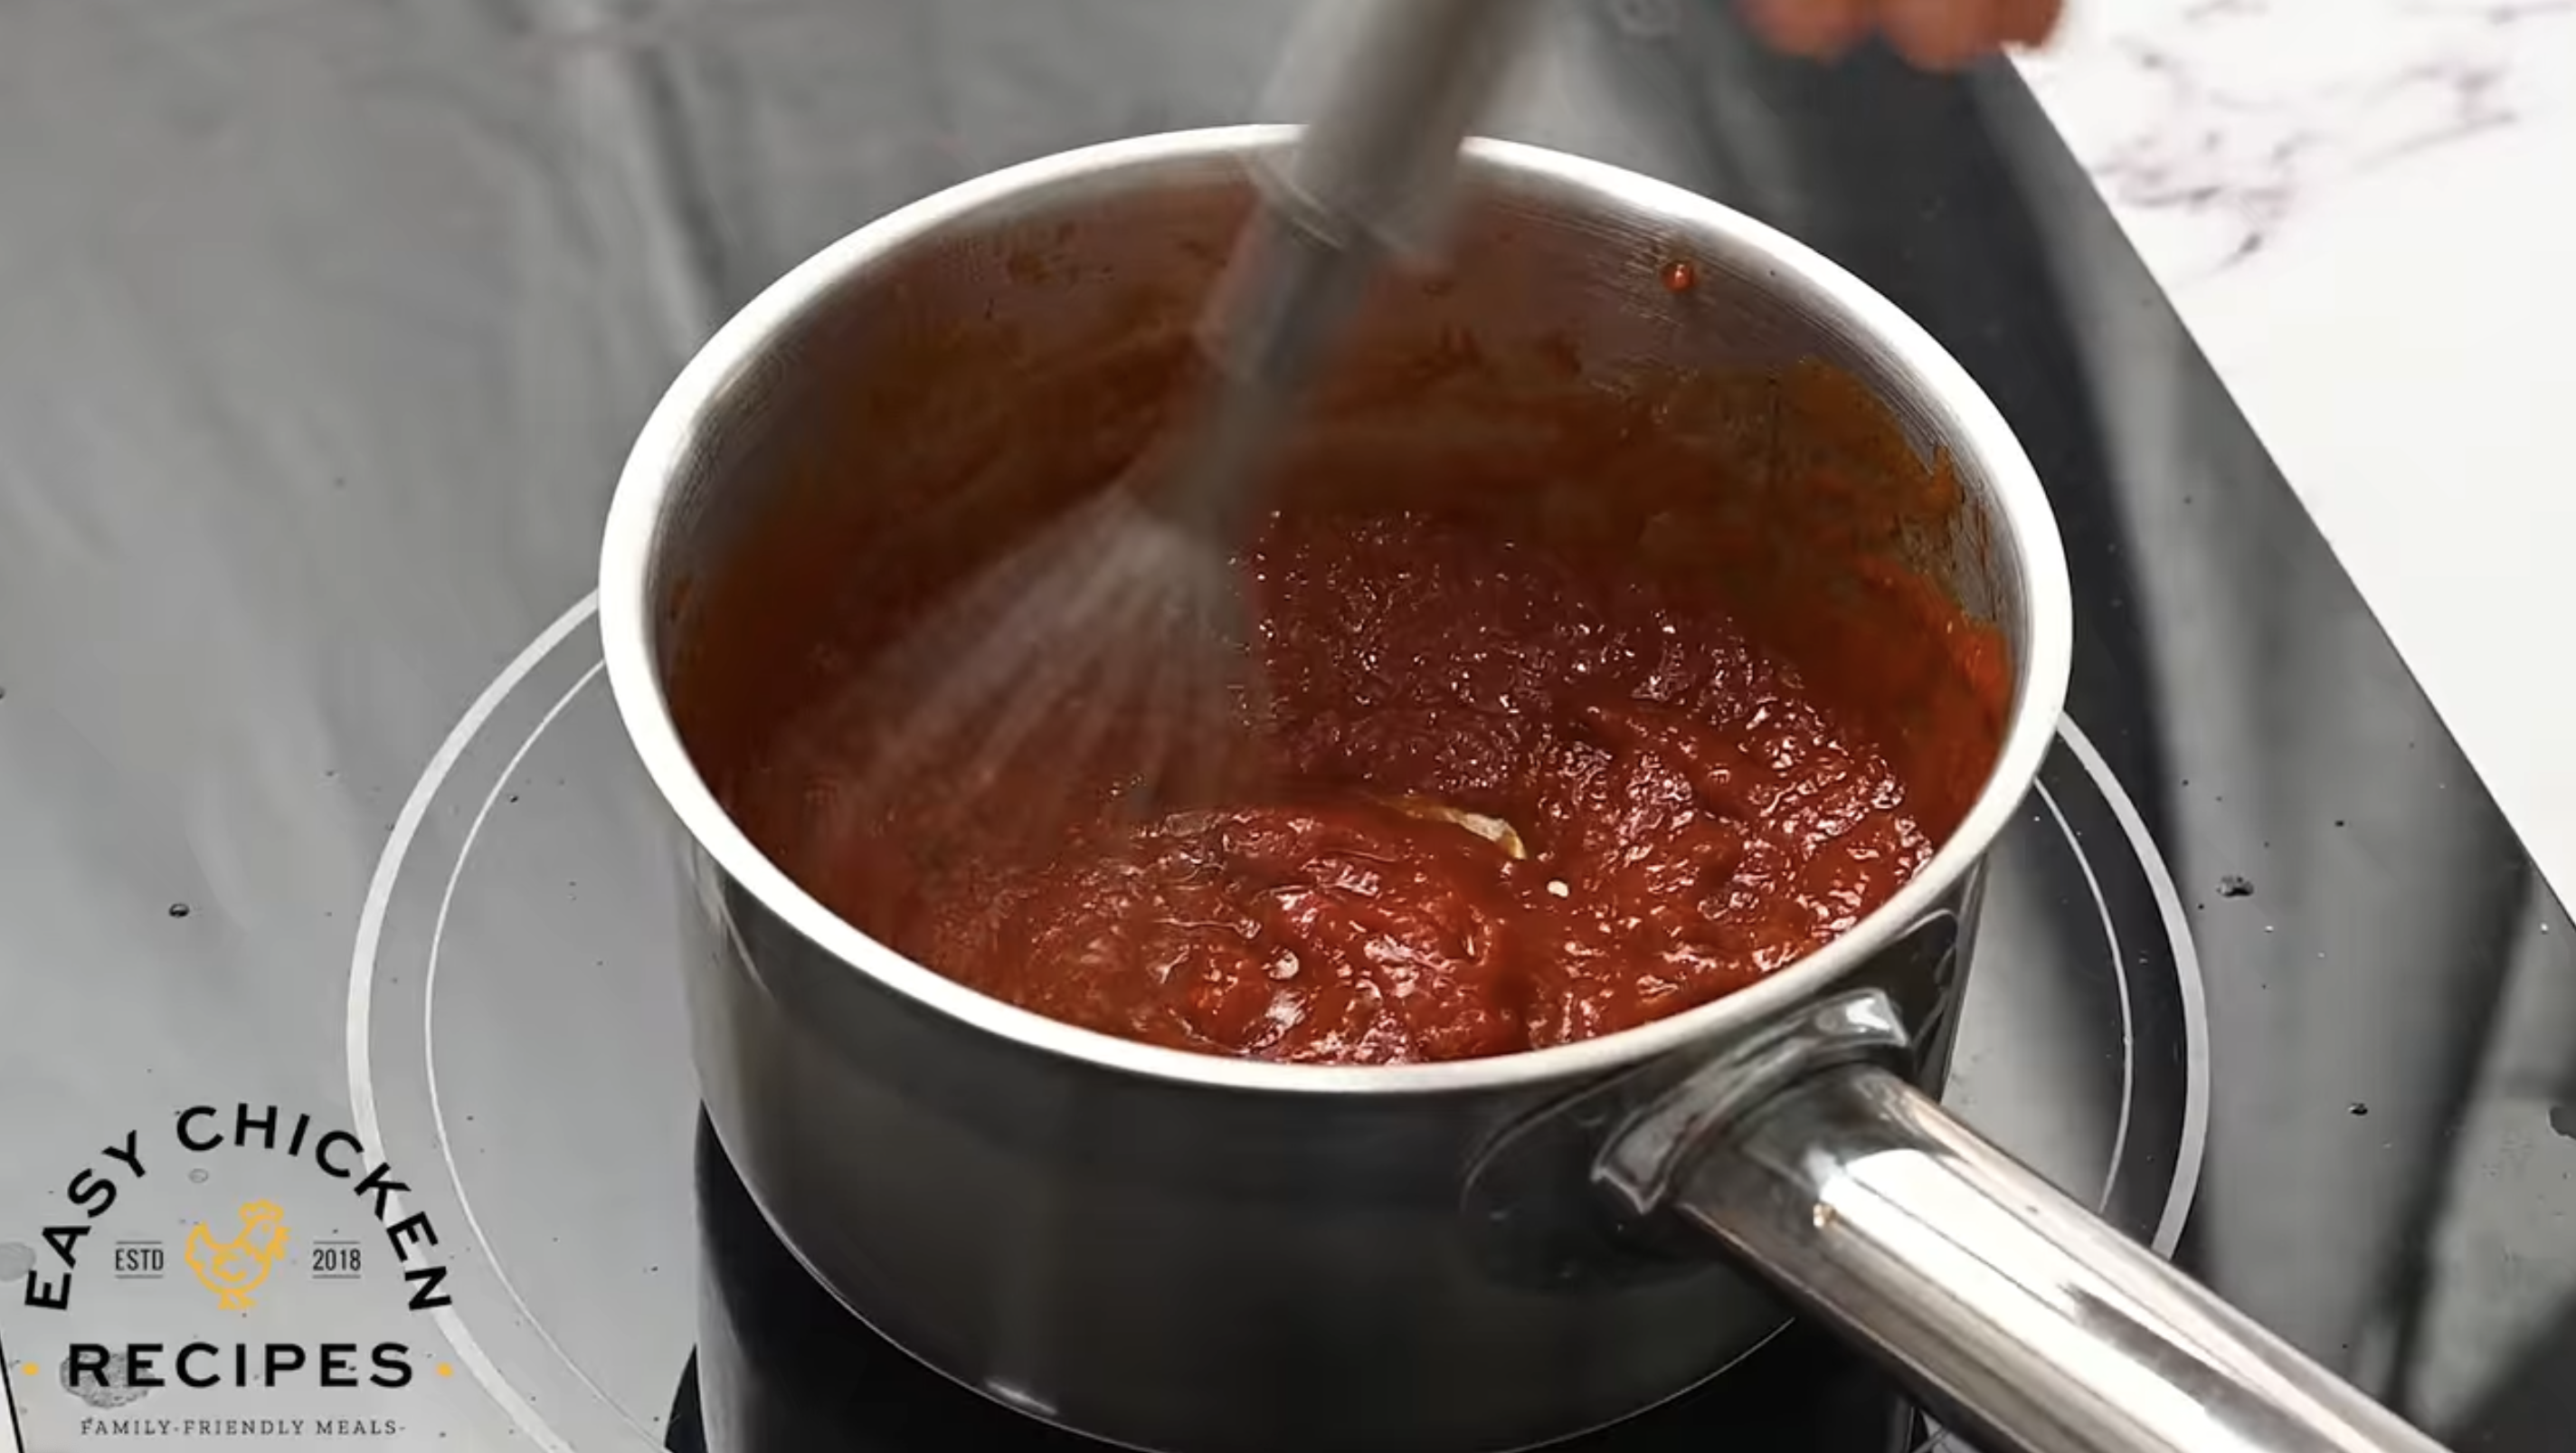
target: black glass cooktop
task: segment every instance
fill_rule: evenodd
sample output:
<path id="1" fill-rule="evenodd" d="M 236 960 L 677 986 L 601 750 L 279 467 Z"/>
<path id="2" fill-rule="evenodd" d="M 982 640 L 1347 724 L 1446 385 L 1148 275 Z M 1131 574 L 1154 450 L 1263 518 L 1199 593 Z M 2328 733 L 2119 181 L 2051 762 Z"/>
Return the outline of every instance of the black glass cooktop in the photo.
<path id="1" fill-rule="evenodd" d="M 672 1390 L 696 1350 L 711 1427 L 776 1431 L 719 1453 L 1049 1440 L 922 1375 L 814 1297 L 698 1144 L 678 992 L 676 845 L 606 706 L 588 600 L 609 484 L 643 414 L 700 338 L 786 268 L 874 214 L 997 165 L 1120 134 L 1246 119 L 1294 6 L 1267 0 L 421 0 L 22 6 L 0 51 L 0 276 L 15 285 L 0 354 L 0 1083 L 16 1140 L 0 1176 L 0 1279 L 31 1267 L 68 1168 L 172 1098 L 354 1107 L 450 1239 L 455 1375 L 419 1428 L 578 1453 L 686 1445 Z M 2560 1453 L 2576 1406 L 2576 1001 L 2575 933 L 2348 579 L 2015 74 L 1927 79 L 1873 54 L 1824 70 L 1759 53 L 1720 0 L 1565 0 L 1522 96 L 1491 129 L 1662 175 L 1771 221 L 1846 264 L 1927 325 L 1980 380 L 2024 438 L 2064 524 L 2079 610 L 2069 738 L 1993 880 L 2001 922 L 1972 976 L 1987 1048 L 1956 1065 L 1962 1107 L 2277 1329 L 2464 1450 Z M 1877 1453 L 1915 1435 L 1884 1387 L 1824 1341 L 1793 1333 L 1694 1397 L 1610 1434 L 1607 1453 L 1656 1441 Z M 31 1445 L 70 1445 L 93 1405 L 28 1375 L 11 1381 Z M 13 1357 L 60 1332 L 0 1307 Z M 181 1393 L 119 1389 L 139 1413 L 180 1409 Z"/>
<path id="2" fill-rule="evenodd" d="M 666 1438 L 673 1453 L 709 1453 L 709 1449 L 847 1449 L 854 1453 L 929 1453 L 975 1447 L 1022 1453 L 1102 1453 L 1106 1445 L 1041 1427 L 1022 1414 L 944 1380 L 854 1321 L 805 1272 L 768 1231 L 708 1127 L 701 1121 L 698 1163 L 699 1207 L 707 1237 L 702 1317 L 709 1343 L 684 1372 Z M 1775 1339 L 1729 1375 L 1610 1432 L 1558 1445 L 1572 1453 L 1705 1453 L 1713 1430 L 1752 1448 L 1872 1449 L 1903 1453 L 1909 1420 L 1884 1384 L 1815 1335 L 1801 1331 Z M 701 1403 L 700 1363 L 723 1367 L 709 1377 L 714 1407 Z"/>

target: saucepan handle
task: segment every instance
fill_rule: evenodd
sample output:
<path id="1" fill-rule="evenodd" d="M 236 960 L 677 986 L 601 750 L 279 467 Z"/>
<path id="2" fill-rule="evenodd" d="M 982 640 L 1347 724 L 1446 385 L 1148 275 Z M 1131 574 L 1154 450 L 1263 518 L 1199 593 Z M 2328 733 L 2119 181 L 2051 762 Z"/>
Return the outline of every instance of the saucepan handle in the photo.
<path id="1" fill-rule="evenodd" d="M 1873 1061 L 1869 1051 L 1902 1038 L 1890 1003 L 1872 991 L 1825 1003 L 1668 1094 L 1621 1130 L 1596 1167 L 1596 1180 L 1631 1210 L 1674 1214 L 1712 1235 L 1790 1295 L 1876 1353 L 1948 1420 L 1997 1453 L 2442 1453 L 2439 1445 L 2087 1210 L 1944 1111 L 1934 1099 Z"/>

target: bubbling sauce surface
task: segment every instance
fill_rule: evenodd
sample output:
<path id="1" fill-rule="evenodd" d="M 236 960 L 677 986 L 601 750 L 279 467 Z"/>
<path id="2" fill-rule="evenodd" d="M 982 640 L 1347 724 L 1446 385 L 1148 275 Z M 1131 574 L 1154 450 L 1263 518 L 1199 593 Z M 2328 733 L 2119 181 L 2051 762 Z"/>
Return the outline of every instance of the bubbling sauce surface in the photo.
<path id="1" fill-rule="evenodd" d="M 1917 463 L 1867 396 L 1829 372 L 1803 368 L 1696 394 L 1693 407 L 1768 422 L 1675 443 L 1671 397 L 1586 395 L 1549 427 L 1555 453 L 1489 449 L 1451 475 L 1417 462 L 1379 479 L 1337 457 L 1288 466 L 1275 515 L 1243 556 L 1275 703 L 1265 738 L 1275 768 L 1258 792 L 1137 823 L 1112 820 L 1036 850 L 1012 835 L 1007 781 L 986 788 L 987 810 L 930 817 L 878 802 L 853 817 L 844 794 L 874 736 L 833 684 L 862 641 L 885 638 L 933 587 L 880 586 L 841 601 L 829 650 L 801 652 L 799 701 L 835 704 L 750 719 L 688 689 L 688 664 L 739 659 L 816 619 L 775 583 L 793 572 L 735 569 L 713 584 L 674 701 L 717 795 L 761 848 L 822 902 L 897 951 L 982 992 L 1079 1027 L 1186 1050 L 1291 1062 L 1385 1064 L 1494 1056 L 1612 1033 L 1710 1001 L 1791 963 L 1850 928 L 1917 872 L 1981 786 L 2000 740 L 2009 683 L 2002 642 L 1912 564 L 1961 503 L 1945 462 Z M 1543 485 L 1530 477 L 1585 460 L 1601 478 Z"/>
<path id="2" fill-rule="evenodd" d="M 985 992 L 1077 1025 L 1164 1045 L 1293 1061 L 1386 1064 L 1500 1054 L 1607 1034 L 1719 996 L 1803 955 L 1853 924 L 1918 869 L 1933 848 L 1882 752 L 1836 724 L 1712 602 L 1627 581 L 1611 563 L 1412 512 L 1378 519 L 1274 524 L 1248 561 L 1267 606 L 1259 645 L 1272 676 L 1282 780 L 1268 801 L 1217 804 L 996 872 L 972 844 L 889 934 L 894 946 Z M 826 886 L 865 882 L 864 862 L 807 862 L 801 876 Z"/>

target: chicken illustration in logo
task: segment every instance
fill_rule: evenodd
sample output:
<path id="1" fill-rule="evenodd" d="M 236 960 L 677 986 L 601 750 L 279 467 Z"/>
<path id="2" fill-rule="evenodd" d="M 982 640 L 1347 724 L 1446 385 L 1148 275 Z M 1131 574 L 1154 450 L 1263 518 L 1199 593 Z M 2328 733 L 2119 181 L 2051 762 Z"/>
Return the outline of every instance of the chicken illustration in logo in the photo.
<path id="1" fill-rule="evenodd" d="M 250 1293 L 266 1279 L 276 1262 L 283 1256 L 290 1234 L 280 1206 L 264 1200 L 252 1200 L 241 1207 L 242 1230 L 230 1241 L 218 1242 L 207 1225 L 201 1223 L 192 1229 L 185 1244 L 185 1260 L 203 1286 L 216 1295 L 219 1305 L 226 1310 L 247 1310 L 254 1304 Z"/>

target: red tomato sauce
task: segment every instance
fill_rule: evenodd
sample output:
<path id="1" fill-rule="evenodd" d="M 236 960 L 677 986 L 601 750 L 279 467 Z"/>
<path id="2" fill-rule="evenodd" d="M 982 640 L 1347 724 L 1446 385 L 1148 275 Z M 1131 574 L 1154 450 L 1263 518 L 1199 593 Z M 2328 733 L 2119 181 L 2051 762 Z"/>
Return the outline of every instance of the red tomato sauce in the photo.
<path id="1" fill-rule="evenodd" d="M 986 838 L 901 817 L 823 832 L 813 822 L 862 737 L 844 711 L 746 715 L 756 681 L 742 660 L 675 685 L 675 711 L 719 797 L 791 877 L 884 943 L 968 986 L 1064 1022 L 1163 1046 L 1289 1062 L 1387 1064 L 1497 1055 L 1611 1034 L 1750 985 L 1849 929 L 1917 872 L 1981 787 L 1999 741 L 2009 685 L 2002 642 L 1918 569 L 1926 538 L 1951 539 L 1962 501 L 1945 463 L 1917 463 L 1876 404 L 1835 374 L 1803 369 L 1735 382 L 1571 395 L 1531 473 L 1601 465 L 1606 481 L 1567 493 L 1501 479 L 1492 460 L 1455 478 L 1286 478 L 1279 512 L 1244 555 L 1274 701 L 1275 779 L 1255 797 L 1099 829 L 1034 855 L 998 826 Z M 772 655 L 792 619 L 810 634 L 817 601 L 781 595 L 786 564 L 712 581 L 690 660 Z M 1693 449 L 1648 444 L 1678 401 L 1762 420 Z M 842 642 L 881 636 L 922 599 L 881 585 L 832 628 Z M 802 657 L 806 697 L 830 687 L 838 648 Z"/>
<path id="2" fill-rule="evenodd" d="M 1634 583 L 1611 563 L 1413 512 L 1374 520 L 1275 524 L 1250 556 L 1267 608 L 1261 645 L 1272 679 L 1285 783 L 1274 799 L 1182 814 L 1026 869 L 964 875 L 894 931 L 895 945 L 977 988 L 1069 1023 L 1176 1047 L 1308 1062 L 1390 1063 L 1504 1054 L 1606 1034 L 1721 995 L 1799 957 L 1853 924 L 1920 866 L 1933 847 L 1882 752 L 1839 726 L 1711 600 Z M 1522 856 L 1455 819 L 1462 812 L 1507 824 Z"/>

